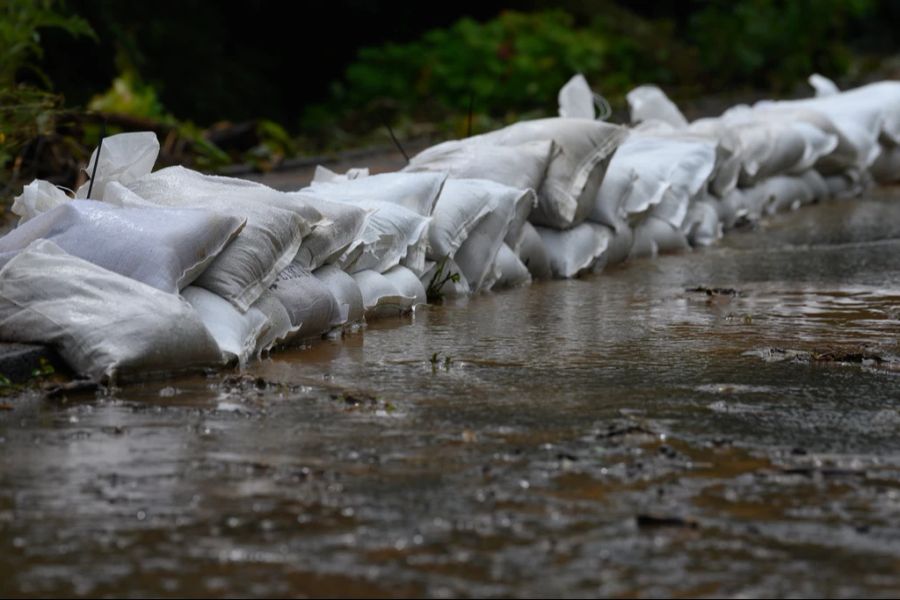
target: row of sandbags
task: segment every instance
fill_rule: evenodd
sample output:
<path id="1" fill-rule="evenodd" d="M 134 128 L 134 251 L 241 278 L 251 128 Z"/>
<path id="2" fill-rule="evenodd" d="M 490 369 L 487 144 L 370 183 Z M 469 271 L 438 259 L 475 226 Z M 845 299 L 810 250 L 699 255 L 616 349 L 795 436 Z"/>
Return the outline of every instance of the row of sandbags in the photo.
<path id="1" fill-rule="evenodd" d="M 578 75 L 560 91 L 560 118 L 521 122 L 490 133 L 440 144 L 418 154 L 402 172 L 371 175 L 363 168 L 338 175 L 320 167 L 311 186 L 287 193 L 250 181 L 202 174 L 179 166 L 153 170 L 160 146 L 152 133 L 122 134 L 105 139 L 86 169 L 94 177 L 71 196 L 45 181 L 31 182 L 12 205 L 20 224 L 0 241 L 0 341 L 52 343 L 75 371 L 93 378 L 145 375 L 248 360 L 276 346 L 299 343 L 379 317 L 402 314 L 429 300 L 526 284 L 534 279 L 572 277 L 629 259 L 716 242 L 725 228 L 818 199 L 856 195 L 872 181 L 896 179 L 900 83 L 886 82 L 842 93 L 822 78 L 815 79 L 819 96 L 814 99 L 734 108 L 717 118 L 688 122 L 658 88 L 644 85 L 628 95 L 634 126 L 630 129 L 594 119 L 594 93 Z"/>

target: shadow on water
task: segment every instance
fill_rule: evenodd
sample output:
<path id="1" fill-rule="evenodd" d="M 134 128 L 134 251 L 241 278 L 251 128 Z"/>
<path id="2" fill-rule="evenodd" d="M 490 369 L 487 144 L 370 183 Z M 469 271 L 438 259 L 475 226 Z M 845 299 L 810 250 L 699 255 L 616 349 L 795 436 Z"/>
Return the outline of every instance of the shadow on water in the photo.
<path id="1" fill-rule="evenodd" d="M 753 232 L 735 233 L 713 249 L 637 263 L 586 279 L 555 282 L 420 309 L 413 318 L 373 323 L 363 332 L 276 354 L 244 373 L 185 378 L 53 401 L 25 393 L 0 414 L 0 591 L 1 595 L 278 595 L 428 596 L 643 595 L 894 595 L 900 588 L 900 399 L 900 201 L 886 198 L 818 206 L 783 216 Z"/>

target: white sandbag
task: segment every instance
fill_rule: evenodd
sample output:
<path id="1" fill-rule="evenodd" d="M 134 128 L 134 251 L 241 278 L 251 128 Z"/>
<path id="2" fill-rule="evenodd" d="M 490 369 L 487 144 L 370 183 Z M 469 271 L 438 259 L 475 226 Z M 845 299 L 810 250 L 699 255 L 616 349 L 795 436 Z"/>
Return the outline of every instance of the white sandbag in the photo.
<path id="1" fill-rule="evenodd" d="M 472 143 L 487 143 L 513 146 L 534 141 L 554 141 L 559 150 L 553 156 L 542 184 L 538 191 L 538 203 L 530 218 L 533 223 L 549 227 L 564 229 L 582 222 L 591 210 L 594 200 L 610 159 L 626 133 L 625 128 L 596 121 L 566 118 L 551 118 L 520 122 L 497 131 L 470 138 Z"/>
<path id="2" fill-rule="evenodd" d="M 23 193 L 15 197 L 11 209 L 13 213 L 20 217 L 19 221 L 20 225 L 35 217 L 72 200 L 64 191 L 48 181 L 42 180 L 34 180 L 23 188 Z"/>
<path id="3" fill-rule="evenodd" d="M 321 181 L 314 181 L 311 186 L 300 191 L 319 195 L 325 199 L 353 204 L 375 201 L 395 204 L 425 217 L 430 216 L 446 178 L 446 173 L 421 172 L 415 173 L 398 172 L 380 174 L 352 179 L 325 182 Z"/>
<path id="4" fill-rule="evenodd" d="M 269 326 L 267 315 L 258 309 L 251 307 L 243 314 L 224 298 L 205 289 L 190 285 L 180 293 L 196 311 L 206 328 L 215 340 L 226 362 L 237 360 L 242 367 L 254 353 L 257 347 L 257 343 Z"/>
<path id="5" fill-rule="evenodd" d="M 808 184 L 801 177 L 789 176 L 775 176 L 764 181 L 759 185 L 767 199 L 764 202 L 764 213 L 770 215 L 782 212 L 796 210 L 801 206 L 814 201 L 814 195 Z"/>
<path id="6" fill-rule="evenodd" d="M 265 316 L 267 325 L 258 336 L 254 356 L 259 356 L 277 346 L 282 345 L 296 336 L 300 330 L 291 323 L 290 316 L 282 302 L 275 297 L 270 291 L 265 291 L 249 310 L 257 310 Z"/>
<path id="7" fill-rule="evenodd" d="M 102 139 L 102 147 L 94 149 L 85 171 L 88 177 L 94 176 L 93 185 L 90 180 L 78 188 L 76 198 L 88 198 L 88 189 L 91 193 L 91 199 L 102 199 L 107 183 L 114 182 L 126 185 L 150 173 L 156 161 L 160 148 L 156 134 L 152 132 L 133 132 L 113 135 Z M 98 149 L 101 155 L 98 161 Z"/>
<path id="8" fill-rule="evenodd" d="M 681 228 L 691 246 L 710 246 L 716 243 L 723 236 L 723 228 L 720 222 L 715 200 L 707 198 L 693 200 L 690 205 L 688 211 Z"/>
<path id="9" fill-rule="evenodd" d="M 531 275 L 534 280 L 544 279 L 548 279 L 552 277 L 552 272 L 545 245 L 540 235 L 531 223 L 526 223 L 524 227 L 519 243 L 512 247 L 517 256 L 526 267 Z"/>
<path id="10" fill-rule="evenodd" d="M 610 229 L 590 222 L 586 222 L 571 229 L 562 231 L 543 227 L 535 227 L 540 235 L 547 252 L 553 276 L 557 278 L 571 278 L 593 269 L 599 265 L 600 269 L 606 264 L 605 254 L 611 239 Z"/>
<path id="11" fill-rule="evenodd" d="M 244 220 L 199 209 L 142 208 L 121 208 L 90 200 L 74 200 L 63 204 L 30 220 L 0 239 L 0 254 L 19 252 L 37 239 L 49 239 L 70 254 L 122 275 L 135 279 L 165 292 L 175 293 L 190 284 L 243 228 Z"/>
<path id="12" fill-rule="evenodd" d="M 745 190 L 735 188 L 730 191 L 715 204 L 719 220 L 725 231 L 733 228 L 743 220 L 748 219 L 749 213 L 749 208 Z"/>
<path id="13" fill-rule="evenodd" d="M 157 172 L 128 184 L 128 189 L 145 202 L 139 203 L 132 197 L 121 194 L 104 194 L 104 201 L 127 206 L 145 206 L 147 201 L 164 206 L 202 208 L 224 215 L 246 219 L 246 225 L 239 235 L 216 257 L 194 283 L 227 299 L 243 312 L 258 299 L 279 274 L 296 256 L 303 238 L 323 217 L 299 196 L 282 193 L 262 185 L 237 179 L 204 175 L 181 167 L 171 167 Z"/>
<path id="14" fill-rule="evenodd" d="M 438 299 L 450 299 L 470 296 L 471 290 L 464 275 L 452 259 L 447 258 L 440 261 L 428 261 L 425 272 L 420 277 L 420 281 L 425 289 L 429 301 L 434 301 Z"/>
<path id="15" fill-rule="evenodd" d="M 539 189 L 545 177 L 549 163 L 555 151 L 553 140 L 542 140 L 507 146 L 485 142 L 476 137 L 464 140 L 454 140 L 445 142 L 429 148 L 414 156 L 403 170 L 409 172 L 431 171 L 448 173 L 451 179 L 486 179 L 518 189 Z"/>
<path id="16" fill-rule="evenodd" d="M 358 237 L 358 244 L 344 252 L 334 263 L 351 274 L 363 270 L 374 270 L 381 273 L 402 262 L 417 273 L 424 269 L 428 227 L 431 219 L 420 215 L 397 204 L 378 201 L 358 201 L 352 205 L 367 211 L 368 215 L 364 226 Z"/>
<path id="17" fill-rule="evenodd" d="M 339 174 L 321 165 L 317 165 L 314 172 L 313 182 L 324 183 L 346 181 L 370 176 L 369 168 L 352 168 L 343 174 Z"/>
<path id="18" fill-rule="evenodd" d="M 689 245 L 685 234 L 679 229 L 667 222 L 652 216 L 648 216 L 634 227 L 634 239 L 630 254 L 629 259 L 648 257 L 654 257 L 660 254 L 675 252 L 688 249 Z"/>
<path id="19" fill-rule="evenodd" d="M 686 213 L 689 200 L 703 189 L 711 176 L 716 163 L 716 143 L 709 139 L 689 134 L 633 132 L 621 145 L 608 168 L 609 178 L 602 184 L 590 216 L 593 220 L 617 229 L 630 217 L 649 211 L 679 228 Z"/>
<path id="20" fill-rule="evenodd" d="M 362 295 L 367 319 L 371 319 L 403 315 L 410 311 L 415 301 L 415 297 L 405 295 L 383 275 L 375 271 L 369 270 L 364 270 L 351 275 L 358 285 Z"/>
<path id="21" fill-rule="evenodd" d="M 349 306 L 341 306 L 331 292 L 330 287 L 306 269 L 296 264 L 291 264 L 280 273 L 270 288 L 270 293 L 282 303 L 288 312 L 292 326 L 299 329 L 288 341 L 304 340 L 323 335 L 332 329 L 340 326 L 347 322 L 349 315 Z"/>
<path id="22" fill-rule="evenodd" d="M 848 199 L 857 197 L 865 191 L 865 185 L 859 178 L 844 174 L 845 175 L 832 175 L 824 178 L 829 191 L 829 197 L 836 199 Z"/>
<path id="23" fill-rule="evenodd" d="M 486 203 L 490 206 L 487 214 L 471 228 L 466 238 L 452 257 L 465 276 L 472 292 L 477 292 L 490 287 L 485 285 L 490 274 L 498 251 L 516 219 L 521 203 L 531 203 L 533 196 L 532 190 L 517 190 L 501 184 L 483 180 L 449 180 L 448 185 L 466 186 L 470 189 L 474 188 L 487 193 Z"/>
<path id="24" fill-rule="evenodd" d="M 325 265 L 314 271 L 313 275 L 327 287 L 347 315 L 347 323 L 352 324 L 361 322 L 365 315 L 365 309 L 360 289 L 354 278 L 335 265 Z"/>
<path id="25" fill-rule="evenodd" d="M 495 269 L 498 275 L 493 286 L 494 289 L 499 289 L 517 287 L 531 283 L 532 278 L 527 268 L 509 246 L 504 243 L 501 246 L 495 261 Z"/>
<path id="26" fill-rule="evenodd" d="M 659 120 L 679 129 L 687 127 L 688 123 L 684 116 L 674 103 L 669 99 L 661 89 L 653 85 L 642 85 L 632 90 L 626 94 L 626 99 L 629 105 L 631 122 L 635 124 L 650 120 Z"/>
<path id="27" fill-rule="evenodd" d="M 634 240 L 634 233 L 632 227 L 628 225 L 621 225 L 615 229 L 609 228 L 610 240 L 605 256 L 607 266 L 615 265 L 626 261 L 629 256 Z"/>
<path id="28" fill-rule="evenodd" d="M 412 308 L 419 304 L 427 304 L 426 291 L 418 276 L 411 270 L 401 265 L 397 265 L 384 273 L 384 277 L 405 297 L 412 297 Z"/>
<path id="29" fill-rule="evenodd" d="M 504 215 L 510 215 L 510 221 L 507 225 L 503 237 L 519 238 L 527 217 L 534 204 L 534 196 L 532 191 L 513 188 L 490 181 L 475 179 L 448 179 L 435 206 L 428 232 L 427 259 L 436 261 L 448 256 L 453 257 L 474 229 L 490 214 L 500 209 Z"/>
<path id="30" fill-rule="evenodd" d="M 579 118 L 592 120 L 596 118 L 596 113 L 594 103 L 594 94 L 587 81 L 582 74 L 576 74 L 561 88 L 558 94 L 559 116 L 566 118 Z"/>
<path id="31" fill-rule="evenodd" d="M 218 347 L 190 305 L 182 299 L 67 254 L 50 241 L 38 240 L 9 262 L 0 272 L 0 340 L 8 342 L 51 344 L 74 371 L 98 380 L 123 376 L 167 373 L 212 365 L 221 361 Z"/>
<path id="32" fill-rule="evenodd" d="M 369 215 L 368 211 L 363 208 L 349 204 L 329 201 L 317 196 L 304 196 L 304 200 L 325 218 L 316 224 L 311 232 L 303 238 L 300 248 L 293 262 L 311 270 L 336 261 L 345 253 L 352 253 L 363 243 L 360 237 Z"/>
<path id="33" fill-rule="evenodd" d="M 828 96 L 840 93 L 840 91 L 836 84 L 830 79 L 818 73 L 813 73 L 808 79 L 809 84 L 814 88 L 816 97 Z"/>
<path id="34" fill-rule="evenodd" d="M 809 190 L 813 200 L 826 200 L 830 198 L 830 192 L 823 176 L 816 169 L 809 169 L 799 175 Z"/>
<path id="35" fill-rule="evenodd" d="M 876 182 L 883 184 L 894 183 L 900 181 L 900 146 L 882 146 L 879 156 L 872 165 L 870 170 L 872 176 Z"/>

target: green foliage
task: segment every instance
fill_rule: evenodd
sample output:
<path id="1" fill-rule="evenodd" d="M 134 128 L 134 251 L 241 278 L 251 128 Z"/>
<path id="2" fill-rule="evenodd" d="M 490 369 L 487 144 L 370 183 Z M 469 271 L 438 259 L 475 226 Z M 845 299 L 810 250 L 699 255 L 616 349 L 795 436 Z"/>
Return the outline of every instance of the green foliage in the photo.
<path id="1" fill-rule="evenodd" d="M 848 28 L 872 12 L 875 7 L 873 0 L 715 0 L 690 17 L 689 36 L 696 47 L 704 70 L 708 76 L 711 87 L 721 89 L 731 85 L 753 86 L 778 92 L 787 90 L 814 71 L 837 74 L 846 72 L 849 66 L 850 52 L 845 41 Z"/>
<path id="2" fill-rule="evenodd" d="M 75 36 L 94 36 L 94 32 L 86 21 L 80 17 L 64 15 L 58 8 L 62 3 L 51 0 L 1 0 L 0 5 L 0 71 L 0 88 L 13 88 L 21 71 L 26 70 L 40 79 L 50 88 L 50 83 L 35 63 L 43 54 L 41 43 L 41 29 L 53 28 L 61 30 Z"/>
<path id="3" fill-rule="evenodd" d="M 433 303 L 443 299 L 443 294 L 442 290 L 444 285 L 449 282 L 459 283 L 460 279 L 460 274 L 451 272 L 447 265 L 448 259 L 444 257 L 437 265 L 434 273 L 426 289 L 426 297 L 429 303 Z M 444 273 L 445 267 L 448 272 Z"/>
<path id="4" fill-rule="evenodd" d="M 174 120 L 165 110 L 154 88 L 143 83 L 135 71 L 127 70 L 114 79 L 110 88 L 105 92 L 94 97 L 88 105 L 89 109 L 96 112 L 113 113 L 141 118 L 151 119 L 164 122 L 173 122 Z"/>

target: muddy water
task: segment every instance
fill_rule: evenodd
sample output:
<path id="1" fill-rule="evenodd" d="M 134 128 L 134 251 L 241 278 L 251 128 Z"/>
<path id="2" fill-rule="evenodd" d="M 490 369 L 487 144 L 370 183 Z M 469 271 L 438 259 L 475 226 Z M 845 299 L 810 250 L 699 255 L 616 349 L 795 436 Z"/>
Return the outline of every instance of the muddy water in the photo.
<path id="1" fill-rule="evenodd" d="M 420 310 L 414 318 L 373 323 L 362 333 L 271 356 L 242 376 L 221 373 L 51 400 L 34 392 L 5 400 L 0 416 L 0 595 L 507 596 L 803 595 L 896 596 L 900 589 L 900 201 L 889 197 L 806 208 L 749 232 L 735 233 L 716 249 L 638 263 L 583 280 L 547 283 Z M 708 294 L 697 286 L 735 290 Z"/>

